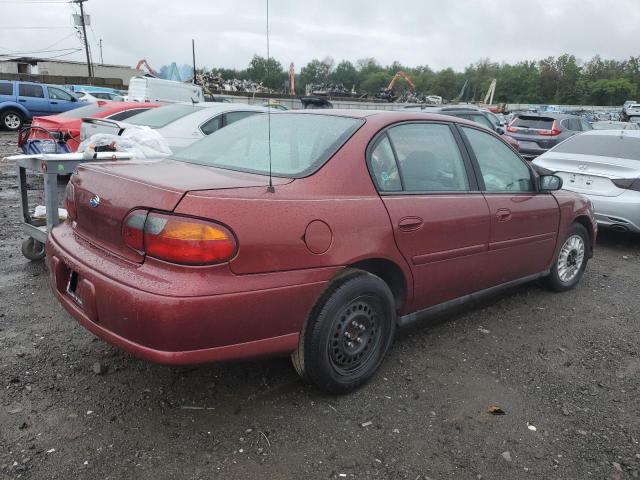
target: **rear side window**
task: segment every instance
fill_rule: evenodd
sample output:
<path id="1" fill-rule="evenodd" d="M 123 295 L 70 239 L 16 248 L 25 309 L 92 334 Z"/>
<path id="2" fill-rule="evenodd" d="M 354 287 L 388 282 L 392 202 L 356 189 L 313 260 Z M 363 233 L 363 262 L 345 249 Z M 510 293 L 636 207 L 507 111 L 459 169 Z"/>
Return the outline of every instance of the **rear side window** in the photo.
<path id="1" fill-rule="evenodd" d="M 44 94 L 42 86 L 38 85 L 24 84 L 19 84 L 19 96 L 26 97 L 44 98 Z"/>
<path id="2" fill-rule="evenodd" d="M 407 124 L 389 128 L 388 133 L 397 157 L 404 191 L 413 192 L 468 191 L 469 187 L 465 165 L 454 137 L 448 124 Z"/>
<path id="3" fill-rule="evenodd" d="M 544 130 L 551 130 L 554 120 L 553 118 L 533 116 L 527 116 L 524 115 L 516 117 L 512 125 L 512 126 L 516 127 L 533 129 Z"/>
<path id="4" fill-rule="evenodd" d="M 490 134 L 473 128 L 461 127 L 470 144 L 480 168 L 486 191 L 491 192 L 530 192 L 534 190 L 531 177 L 531 172 L 521 159 L 504 143 Z"/>
<path id="5" fill-rule="evenodd" d="M 224 122 L 225 126 L 255 114 L 259 112 L 249 112 L 245 111 L 245 112 L 240 111 L 238 112 L 230 112 L 225 114 L 225 120 Z"/>
<path id="6" fill-rule="evenodd" d="M 221 128 L 222 128 L 222 115 L 218 115 L 204 123 L 200 128 L 200 129 L 204 135 L 209 135 L 214 132 Z"/>
<path id="7" fill-rule="evenodd" d="M 136 109 L 132 109 L 123 111 L 109 116 L 108 119 L 116 121 L 121 121 L 129 118 L 149 110 L 144 108 L 140 108 Z"/>
<path id="8" fill-rule="evenodd" d="M 12 95 L 13 93 L 13 84 L 4 82 L 6 83 L 0 83 L 0 95 Z"/>
<path id="9" fill-rule="evenodd" d="M 385 134 L 372 151 L 370 157 L 370 168 L 379 191 L 386 192 L 402 191 L 402 187 L 399 173 L 394 154 L 388 137 Z"/>

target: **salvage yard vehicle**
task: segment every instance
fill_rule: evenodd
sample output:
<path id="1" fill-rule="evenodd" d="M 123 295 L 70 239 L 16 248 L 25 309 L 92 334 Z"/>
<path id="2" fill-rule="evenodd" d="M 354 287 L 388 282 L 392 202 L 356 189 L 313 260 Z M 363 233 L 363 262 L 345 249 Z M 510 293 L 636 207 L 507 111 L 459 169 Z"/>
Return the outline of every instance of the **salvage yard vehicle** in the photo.
<path id="1" fill-rule="evenodd" d="M 596 130 L 572 137 L 539 157 L 533 162 L 539 171 L 555 174 L 563 179 L 563 188 L 585 195 L 593 204 L 598 224 L 619 231 L 628 231 L 640 233 L 640 130 Z"/>
<path id="2" fill-rule="evenodd" d="M 25 154 L 43 153 L 42 146 L 54 142 L 57 149 L 64 145 L 65 153 L 77 151 L 80 141 L 80 131 L 83 118 L 110 119 L 114 121 L 121 121 L 151 109 L 159 107 L 160 103 L 116 102 L 101 100 L 95 103 L 87 104 L 79 108 L 57 115 L 42 117 L 34 117 L 31 126 L 20 131 L 18 140 L 18 144 Z"/>
<path id="3" fill-rule="evenodd" d="M 15 131 L 19 130 L 26 122 L 31 121 L 32 117 L 58 114 L 73 109 L 81 107 L 86 104 L 78 102 L 78 98 L 59 86 L 29 82 L 0 80 L 0 128 Z"/>
<path id="4" fill-rule="evenodd" d="M 185 147 L 222 128 L 239 120 L 255 114 L 267 112 L 268 108 L 264 107 L 237 103 L 204 102 L 197 104 L 190 104 L 178 103 L 167 105 L 155 110 L 146 112 L 129 119 L 125 122 L 118 122 L 114 120 L 94 120 L 88 119 L 83 122 L 81 129 L 81 140 L 85 139 L 96 133 L 103 133 L 118 134 L 126 129 L 144 126 L 154 129 L 166 140 L 168 145 L 174 153 Z"/>
<path id="5" fill-rule="evenodd" d="M 169 364 L 186 364 L 291 354 L 296 371 L 317 387 L 331 393 L 346 393 L 364 384 L 378 370 L 394 338 L 396 327 L 408 325 L 432 314 L 507 287 L 541 278 L 552 291 L 570 290 L 580 281 L 595 244 L 596 222 L 589 202 L 580 195 L 560 190 L 562 179 L 552 175 L 541 176 L 493 132 L 463 119 L 419 113 L 345 110 L 317 111 L 282 112 L 251 116 L 220 130 L 167 159 L 82 164 L 66 189 L 67 220 L 51 232 L 46 247 L 52 290 L 65 309 L 90 331 L 116 346 L 148 360 Z"/>
<path id="6" fill-rule="evenodd" d="M 577 116 L 557 113 L 518 113 L 507 127 L 506 134 L 516 139 L 519 143 L 519 151 L 526 159 L 533 159 L 567 138 L 583 131 L 593 130 L 591 125 L 585 120 Z"/>
<path id="7" fill-rule="evenodd" d="M 204 96 L 202 87 L 194 84 L 143 76 L 143 77 L 138 76 L 130 78 L 127 97 L 128 101 L 151 102 L 204 102 Z"/>

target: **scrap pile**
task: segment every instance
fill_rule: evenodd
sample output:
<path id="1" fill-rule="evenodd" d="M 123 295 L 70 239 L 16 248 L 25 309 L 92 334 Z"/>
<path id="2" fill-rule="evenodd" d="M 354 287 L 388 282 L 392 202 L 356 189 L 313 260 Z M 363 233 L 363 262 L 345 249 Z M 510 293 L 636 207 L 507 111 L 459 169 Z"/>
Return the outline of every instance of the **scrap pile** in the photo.
<path id="1" fill-rule="evenodd" d="M 234 92 L 263 93 L 276 93 L 275 91 L 263 85 L 262 82 L 256 82 L 251 80 L 231 79 L 224 79 L 219 73 L 213 72 L 198 72 L 197 77 L 197 83 L 202 86 L 207 93 Z"/>

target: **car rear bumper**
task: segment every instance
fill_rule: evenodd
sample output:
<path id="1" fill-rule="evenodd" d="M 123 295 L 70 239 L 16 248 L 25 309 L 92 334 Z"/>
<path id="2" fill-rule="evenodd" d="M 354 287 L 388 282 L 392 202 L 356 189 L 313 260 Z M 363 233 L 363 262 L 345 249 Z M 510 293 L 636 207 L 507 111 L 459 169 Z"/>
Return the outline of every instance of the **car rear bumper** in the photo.
<path id="1" fill-rule="evenodd" d="M 117 347 L 150 361 L 167 364 L 189 364 L 289 354 L 296 348 L 301 328 L 313 305 L 334 273 L 333 269 L 316 269 L 305 273 L 306 281 L 300 281 L 299 271 L 291 273 L 292 283 L 273 288 L 271 276 L 286 274 L 287 272 L 260 275 L 263 289 L 251 282 L 251 290 L 210 295 L 184 296 L 185 290 L 176 282 L 174 295 L 166 295 L 145 291 L 125 283 L 116 277 L 121 274 L 117 269 L 110 269 L 110 255 L 102 253 L 100 262 L 95 260 L 96 248 L 90 249 L 74 237 L 67 225 L 63 224 L 52 231 L 46 245 L 50 283 L 56 297 L 64 307 L 77 321 L 94 334 Z M 67 292 L 71 272 L 75 272 L 78 280 L 75 298 Z M 128 274 L 135 277 L 137 265 L 132 265 Z M 223 278 L 210 278 L 210 282 L 225 282 Z M 65 235 L 55 234 L 66 229 Z"/>
<path id="2" fill-rule="evenodd" d="M 631 191 L 627 191 L 618 196 L 612 197 L 583 194 L 590 199 L 593 205 L 596 219 L 599 225 L 605 227 L 610 227 L 615 229 L 640 233 L 640 192 Z"/>

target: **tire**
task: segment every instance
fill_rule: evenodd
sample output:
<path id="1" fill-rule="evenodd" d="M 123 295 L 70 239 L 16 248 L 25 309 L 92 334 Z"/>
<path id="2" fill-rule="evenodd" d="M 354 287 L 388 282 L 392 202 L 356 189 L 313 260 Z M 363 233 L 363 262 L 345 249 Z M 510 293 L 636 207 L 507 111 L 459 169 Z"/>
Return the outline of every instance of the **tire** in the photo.
<path id="1" fill-rule="evenodd" d="M 45 245 L 31 237 L 29 237 L 22 241 L 21 250 L 23 255 L 28 259 L 32 261 L 37 261 L 42 260 L 45 256 Z"/>
<path id="2" fill-rule="evenodd" d="M 575 287 L 579 282 L 585 271 L 588 259 L 588 253 L 591 247 L 589 234 L 584 226 L 575 222 L 569 230 L 551 269 L 550 273 L 545 279 L 546 286 L 550 289 L 557 292 L 561 292 L 569 290 Z"/>
<path id="3" fill-rule="evenodd" d="M 377 276 L 358 270 L 353 270 L 334 281 L 315 306 L 301 334 L 298 347 L 292 355 L 292 361 L 297 372 L 307 381 L 326 393 L 337 394 L 347 393 L 361 387 L 376 373 L 393 341 L 396 325 L 396 318 L 394 297 L 386 283 Z"/>
<path id="4" fill-rule="evenodd" d="M 8 109 L 0 113 L 0 123 L 2 128 L 6 129 L 10 131 L 17 131 L 23 126 L 24 122 L 24 118 L 21 112 L 12 109 Z"/>

